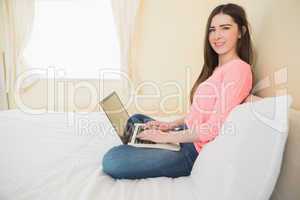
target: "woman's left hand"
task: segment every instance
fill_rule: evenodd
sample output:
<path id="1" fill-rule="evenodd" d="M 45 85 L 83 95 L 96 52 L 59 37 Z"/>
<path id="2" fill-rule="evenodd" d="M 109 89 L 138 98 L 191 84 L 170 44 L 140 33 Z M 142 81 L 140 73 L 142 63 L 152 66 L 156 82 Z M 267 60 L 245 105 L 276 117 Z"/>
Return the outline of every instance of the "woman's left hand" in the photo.
<path id="1" fill-rule="evenodd" d="M 158 143 L 168 143 L 170 139 L 170 134 L 168 132 L 164 132 L 160 130 L 150 129 L 146 130 L 145 130 L 137 135 L 137 139 L 138 138 L 142 140 L 146 140 Z"/>

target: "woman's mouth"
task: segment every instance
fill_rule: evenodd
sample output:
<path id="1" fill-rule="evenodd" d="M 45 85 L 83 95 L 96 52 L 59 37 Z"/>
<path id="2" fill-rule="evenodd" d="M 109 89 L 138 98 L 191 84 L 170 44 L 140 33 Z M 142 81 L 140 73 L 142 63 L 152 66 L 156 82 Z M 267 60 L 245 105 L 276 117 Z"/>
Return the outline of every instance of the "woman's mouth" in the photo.
<path id="1" fill-rule="evenodd" d="M 215 47 L 219 48 L 223 46 L 225 43 L 226 42 L 216 42 L 218 43 L 214 43 Z"/>

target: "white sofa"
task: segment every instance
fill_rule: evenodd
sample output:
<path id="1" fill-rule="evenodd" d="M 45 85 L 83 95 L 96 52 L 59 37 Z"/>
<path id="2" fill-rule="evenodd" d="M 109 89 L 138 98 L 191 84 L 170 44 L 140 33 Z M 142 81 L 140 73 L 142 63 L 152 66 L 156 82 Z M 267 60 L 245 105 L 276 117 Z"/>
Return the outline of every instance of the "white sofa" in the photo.
<path id="1" fill-rule="evenodd" d="M 288 133 L 288 121 L 286 117 L 292 100 L 290 96 L 271 97 L 253 102 L 249 101 L 238 106 L 231 112 L 226 121 L 233 125 L 234 130 L 227 133 L 224 125 L 219 136 L 203 148 L 195 163 L 191 176 L 173 179 L 165 177 L 136 180 L 115 180 L 105 174 L 101 170 L 101 163 L 102 157 L 107 150 L 113 146 L 121 143 L 112 130 L 104 114 L 98 112 L 85 114 L 65 113 L 49 113 L 41 115 L 32 115 L 16 110 L 0 112 L 0 200 L 44 200 L 48 199 L 65 200 L 128 199 L 133 200 L 166 199 L 233 200 L 268 200 L 273 190 L 280 171 L 281 162 Z"/>

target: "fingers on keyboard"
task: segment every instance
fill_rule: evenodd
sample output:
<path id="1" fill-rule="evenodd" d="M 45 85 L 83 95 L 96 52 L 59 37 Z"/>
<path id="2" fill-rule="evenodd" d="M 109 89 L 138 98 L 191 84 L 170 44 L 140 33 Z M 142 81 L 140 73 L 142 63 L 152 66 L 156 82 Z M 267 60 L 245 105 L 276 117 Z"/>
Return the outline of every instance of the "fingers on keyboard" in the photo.
<path id="1" fill-rule="evenodd" d="M 151 141 L 138 139 L 137 140 L 136 139 L 137 143 L 144 144 L 154 144 L 156 143 Z"/>

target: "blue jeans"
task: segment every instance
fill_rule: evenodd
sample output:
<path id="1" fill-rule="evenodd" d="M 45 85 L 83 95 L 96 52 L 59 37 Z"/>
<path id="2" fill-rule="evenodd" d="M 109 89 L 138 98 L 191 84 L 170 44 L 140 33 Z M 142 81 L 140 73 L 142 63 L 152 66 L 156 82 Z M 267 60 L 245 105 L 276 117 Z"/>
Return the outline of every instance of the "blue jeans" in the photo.
<path id="1" fill-rule="evenodd" d="M 194 163 L 198 155 L 193 143 L 180 143 L 181 148 L 180 151 L 174 151 L 162 149 L 152 148 L 146 148 L 136 147 L 125 144 L 114 147 L 107 152 L 104 156 L 102 162 L 102 168 L 103 172 L 109 175 L 114 178 L 119 179 L 135 179 L 166 176 L 174 178 L 182 176 L 189 176 L 191 172 Z M 130 126 L 130 123 L 144 123 L 148 121 L 155 120 L 147 116 L 140 114 L 135 114 L 129 118 L 126 127 Z M 187 128 L 186 124 L 179 127 L 185 129 Z"/>

